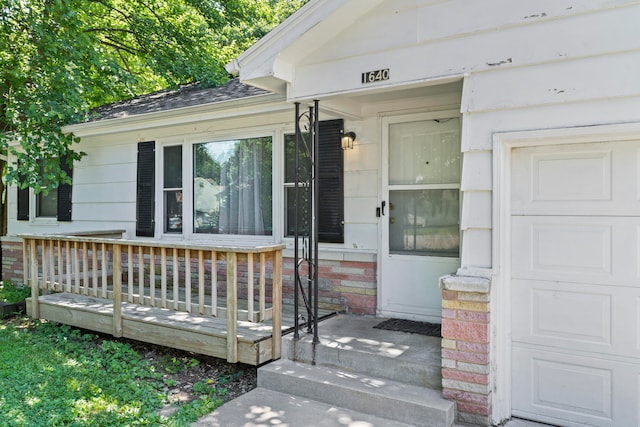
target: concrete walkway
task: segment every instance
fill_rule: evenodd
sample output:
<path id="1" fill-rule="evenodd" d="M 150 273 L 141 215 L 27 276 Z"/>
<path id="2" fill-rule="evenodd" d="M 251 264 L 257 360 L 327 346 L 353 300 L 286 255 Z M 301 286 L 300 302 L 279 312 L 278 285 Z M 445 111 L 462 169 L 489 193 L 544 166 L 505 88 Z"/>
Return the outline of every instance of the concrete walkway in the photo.
<path id="1" fill-rule="evenodd" d="M 202 418 L 191 426 L 196 427 L 339 427 L 412 427 L 407 424 L 392 421 L 307 399 L 302 399 L 295 396 L 258 388 L 226 404 L 211 414 Z"/>
<path id="2" fill-rule="evenodd" d="M 192 424 L 193 427 L 339 427 L 418 427 L 396 422 L 314 401 L 276 392 L 260 389 L 256 389 L 227 403 L 221 408 Z M 505 424 L 504 427 L 549 427 L 549 424 L 542 424 L 524 420 L 514 419 Z M 454 427 L 470 427 L 463 424 L 455 424 Z"/>
<path id="3" fill-rule="evenodd" d="M 217 410 L 194 423 L 194 427 L 409 427 L 413 425 L 381 418 L 365 413 L 343 408 L 347 404 L 341 400 L 332 404 L 324 403 L 296 395 L 292 388 L 276 391 L 260 387 L 227 403 Z M 340 363 L 356 368 L 355 363 L 373 377 L 380 375 L 379 369 L 393 370 L 398 366 L 416 364 L 423 366 L 434 364 L 440 367 L 440 338 L 378 330 L 372 327 L 382 319 L 355 317 L 336 316 L 321 323 L 320 336 L 323 345 L 328 348 L 339 349 Z M 549 427 L 548 425 L 528 422 L 520 419 L 507 422 L 506 427 Z M 352 352 L 371 355 L 366 358 L 358 358 L 351 356 Z M 314 354 L 321 366 L 324 357 L 322 353 Z M 368 358 L 376 356 L 375 363 L 367 362 Z M 378 357 L 389 360 L 389 362 L 379 361 Z M 352 378 L 357 382 L 359 377 L 354 374 Z M 342 375 L 350 375 L 347 369 Z M 453 427 L 464 427 L 461 423 Z M 289 335 L 282 340 L 292 339 Z M 331 384 L 335 380 L 327 379 Z M 302 341 L 309 339 L 303 336 Z M 376 385 L 369 382 L 368 386 Z"/>

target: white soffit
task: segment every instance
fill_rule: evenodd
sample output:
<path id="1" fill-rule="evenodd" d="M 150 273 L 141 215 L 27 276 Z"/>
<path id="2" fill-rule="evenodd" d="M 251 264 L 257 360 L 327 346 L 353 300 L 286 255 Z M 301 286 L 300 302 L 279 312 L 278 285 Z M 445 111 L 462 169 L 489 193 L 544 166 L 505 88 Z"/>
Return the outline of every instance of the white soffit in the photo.
<path id="1" fill-rule="evenodd" d="M 344 29 L 348 28 L 362 16 L 382 2 L 384 0 L 312 0 L 233 61 L 227 65 L 226 70 L 233 74 L 238 74 L 242 82 L 254 85 L 268 90 L 280 92 L 285 88 L 285 83 L 291 82 L 294 66 L 323 45 L 326 41 L 335 37 Z"/>

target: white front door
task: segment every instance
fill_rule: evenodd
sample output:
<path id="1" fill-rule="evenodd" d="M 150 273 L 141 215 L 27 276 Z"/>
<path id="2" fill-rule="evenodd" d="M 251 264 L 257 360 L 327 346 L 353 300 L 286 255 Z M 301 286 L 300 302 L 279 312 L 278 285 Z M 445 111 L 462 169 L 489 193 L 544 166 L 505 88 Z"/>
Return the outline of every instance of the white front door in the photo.
<path id="1" fill-rule="evenodd" d="M 459 229 L 461 156 L 460 151 L 460 120 L 456 113 L 451 112 L 446 114 L 419 114 L 408 116 L 387 117 L 383 119 L 381 223 L 381 237 L 379 303 L 379 312 L 382 316 L 436 322 L 441 322 L 442 301 L 439 286 L 439 277 L 456 272 L 459 266 L 460 233 Z"/>
<path id="2" fill-rule="evenodd" d="M 564 426 L 637 426 L 640 422 L 640 169 L 640 142 L 618 142 L 557 145 L 514 149 L 512 153 L 511 218 L 512 372 L 512 411 L 514 415 Z"/>

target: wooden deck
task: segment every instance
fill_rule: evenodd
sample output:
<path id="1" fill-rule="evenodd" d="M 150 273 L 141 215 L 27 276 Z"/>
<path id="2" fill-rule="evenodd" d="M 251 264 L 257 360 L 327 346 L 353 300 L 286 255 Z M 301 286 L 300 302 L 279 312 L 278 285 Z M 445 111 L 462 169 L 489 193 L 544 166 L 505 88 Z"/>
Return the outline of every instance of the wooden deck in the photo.
<path id="1" fill-rule="evenodd" d="M 31 286 L 32 295 L 27 304 L 28 315 L 113 335 L 176 348 L 225 359 L 229 361 L 257 365 L 279 358 L 281 334 L 293 328 L 293 309 L 282 308 L 282 244 L 256 247 L 231 247 L 175 244 L 152 241 L 135 241 L 87 236 L 24 235 L 25 282 Z"/>
<path id="2" fill-rule="evenodd" d="M 227 330 L 226 319 L 217 317 L 195 315 L 189 313 L 128 303 L 122 303 L 122 337 L 227 359 Z M 40 317 L 46 319 L 106 334 L 113 334 L 113 302 L 105 299 L 68 293 L 56 293 L 39 297 Z M 260 365 L 274 359 L 272 352 L 273 344 L 272 321 L 257 323 L 246 321 L 237 321 L 237 330 L 238 362 L 253 365 Z M 285 334 L 293 331 L 293 306 L 284 306 L 281 333 Z M 31 315 L 32 305 L 29 298 L 27 305 L 27 314 Z M 324 311 L 320 313 L 324 318 L 331 316 L 334 312 Z"/>

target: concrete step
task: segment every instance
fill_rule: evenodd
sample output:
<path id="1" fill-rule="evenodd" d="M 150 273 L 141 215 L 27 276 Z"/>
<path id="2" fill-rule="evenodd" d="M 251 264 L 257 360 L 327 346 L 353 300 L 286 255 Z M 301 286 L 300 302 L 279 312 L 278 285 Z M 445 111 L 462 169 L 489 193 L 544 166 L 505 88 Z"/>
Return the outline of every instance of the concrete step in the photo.
<path id="1" fill-rule="evenodd" d="M 411 425 L 446 427 L 453 425 L 455 417 L 455 406 L 453 402 L 443 399 L 440 392 L 433 389 L 334 368 L 284 360 L 280 360 L 261 367 L 258 372 L 258 387 L 297 396 L 303 399 L 311 399 L 324 403 Z"/>
<path id="2" fill-rule="evenodd" d="M 299 427 L 333 427 L 337 426 L 354 427 L 358 426 L 377 427 L 411 427 L 416 425 L 398 422 L 324 403 L 286 393 L 282 393 L 262 388 L 258 388 L 225 404 L 214 412 L 198 420 L 192 427 L 237 427 L 260 426 Z"/>
<path id="3" fill-rule="evenodd" d="M 347 317 L 340 315 L 320 323 L 320 343 L 314 346 L 312 334 L 301 334 L 299 340 L 294 341 L 293 334 L 283 336 L 282 357 L 294 361 L 332 367 L 419 386 L 440 390 L 442 382 L 441 369 L 441 338 L 399 332 L 385 331 L 372 328 L 382 319 L 359 317 Z"/>

